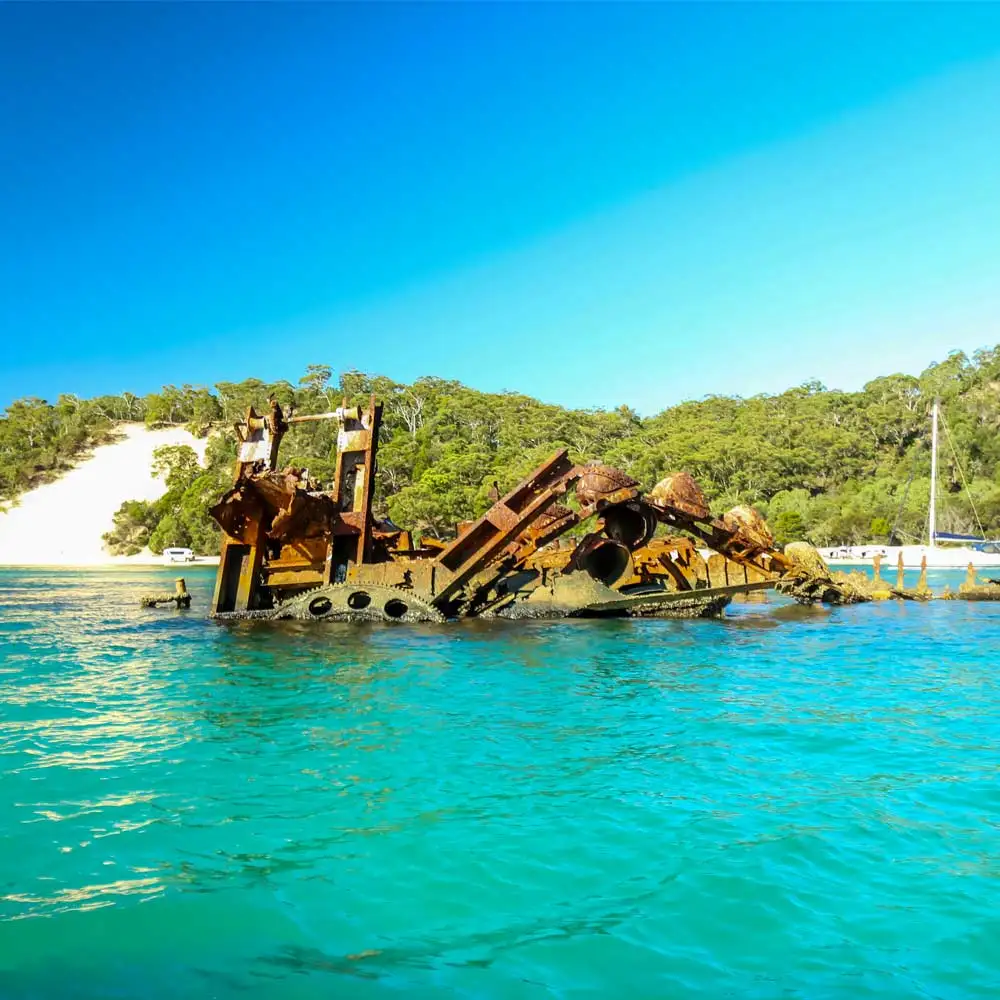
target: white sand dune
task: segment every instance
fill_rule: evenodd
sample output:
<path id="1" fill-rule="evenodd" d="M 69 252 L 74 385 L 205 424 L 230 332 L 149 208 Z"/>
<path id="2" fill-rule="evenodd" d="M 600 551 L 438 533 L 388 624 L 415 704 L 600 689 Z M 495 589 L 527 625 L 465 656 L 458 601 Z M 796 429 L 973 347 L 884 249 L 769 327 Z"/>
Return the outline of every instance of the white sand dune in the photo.
<path id="1" fill-rule="evenodd" d="M 164 445 L 190 445 L 203 461 L 206 443 L 181 428 L 151 430 L 139 424 L 126 424 L 119 427 L 123 437 L 116 442 L 96 448 L 89 457 L 56 481 L 39 487 L 25 494 L 6 512 L 0 511 L 0 565 L 88 566 L 162 564 L 163 558 L 146 552 L 130 557 L 113 557 L 104 550 L 102 535 L 113 527 L 113 514 L 124 501 L 132 499 L 151 501 L 164 495 L 165 483 L 151 474 L 153 450 Z"/>

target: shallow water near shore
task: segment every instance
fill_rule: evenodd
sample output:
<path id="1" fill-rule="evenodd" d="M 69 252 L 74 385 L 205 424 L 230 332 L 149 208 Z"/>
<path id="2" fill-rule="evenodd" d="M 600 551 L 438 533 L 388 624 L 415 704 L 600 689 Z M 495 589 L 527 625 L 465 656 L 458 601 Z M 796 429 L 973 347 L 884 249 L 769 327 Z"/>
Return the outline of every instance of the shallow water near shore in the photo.
<path id="1" fill-rule="evenodd" d="M 117 997 L 321 998 L 396 995 L 494 997 L 988 997 L 1000 985 L 1000 729 L 999 604 L 887 603 L 817 611 L 777 602 L 734 604 L 724 621 L 477 622 L 459 626 L 219 625 L 204 619 L 213 573 L 185 572 L 196 605 L 188 612 L 139 610 L 138 594 L 168 588 L 175 572 L 163 571 L 0 571 L 0 998 Z M 961 583 L 960 573 L 931 575 L 932 588 Z"/>

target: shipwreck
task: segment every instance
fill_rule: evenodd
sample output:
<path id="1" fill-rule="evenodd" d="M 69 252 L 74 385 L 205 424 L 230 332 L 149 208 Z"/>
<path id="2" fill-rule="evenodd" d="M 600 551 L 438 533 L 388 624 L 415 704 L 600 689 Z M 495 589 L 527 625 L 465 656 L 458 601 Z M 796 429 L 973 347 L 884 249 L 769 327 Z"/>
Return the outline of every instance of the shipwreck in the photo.
<path id="1" fill-rule="evenodd" d="M 516 618 L 635 616 L 688 617 L 719 615 L 735 595 L 776 587 L 805 602 L 849 603 L 862 598 L 833 579 L 822 563 L 779 551 L 764 519 L 751 507 L 737 507 L 716 517 L 694 479 L 683 471 L 667 476 L 646 494 L 626 473 L 601 464 L 574 465 L 565 449 L 556 452 L 504 496 L 495 491 L 493 504 L 478 520 L 458 524 L 452 541 L 419 538 L 372 513 L 382 407 L 373 396 L 366 407 L 344 405 L 329 413 L 286 417 L 275 400 L 264 415 L 251 408 L 237 428 L 239 450 L 233 486 L 209 511 L 224 532 L 211 612 L 217 619 L 277 619 L 441 622 L 487 617 Z M 334 482 L 329 490 L 312 481 L 304 470 L 278 466 L 279 444 L 292 423 L 332 419 L 339 424 Z"/>

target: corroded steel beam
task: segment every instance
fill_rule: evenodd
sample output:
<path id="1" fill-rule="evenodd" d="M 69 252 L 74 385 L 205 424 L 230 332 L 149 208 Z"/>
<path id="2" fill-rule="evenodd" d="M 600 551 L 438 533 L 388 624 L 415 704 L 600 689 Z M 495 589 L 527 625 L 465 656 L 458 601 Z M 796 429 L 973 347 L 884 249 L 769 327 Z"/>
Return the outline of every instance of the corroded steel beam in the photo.
<path id="1" fill-rule="evenodd" d="M 490 509 L 437 555 L 435 562 L 442 571 L 443 584 L 432 602 L 439 607 L 447 603 L 469 580 L 524 532 L 566 491 L 579 475 L 579 471 L 569 459 L 567 449 L 562 449 L 538 467 L 509 493 L 495 502 Z"/>

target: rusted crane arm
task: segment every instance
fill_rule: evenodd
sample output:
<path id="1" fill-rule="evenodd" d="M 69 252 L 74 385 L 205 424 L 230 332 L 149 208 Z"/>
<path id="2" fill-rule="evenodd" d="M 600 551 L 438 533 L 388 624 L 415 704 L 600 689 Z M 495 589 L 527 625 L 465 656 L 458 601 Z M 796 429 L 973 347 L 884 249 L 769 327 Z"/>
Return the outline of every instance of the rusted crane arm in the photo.
<path id="1" fill-rule="evenodd" d="M 484 568 L 532 526 L 579 477 L 579 469 L 569 461 L 567 449 L 561 449 L 505 496 L 497 500 L 490 509 L 437 555 L 435 563 L 445 583 L 434 597 L 434 604 L 440 607 L 454 597 L 464 584 Z M 552 537 L 568 528 L 568 519 L 550 525 Z"/>

